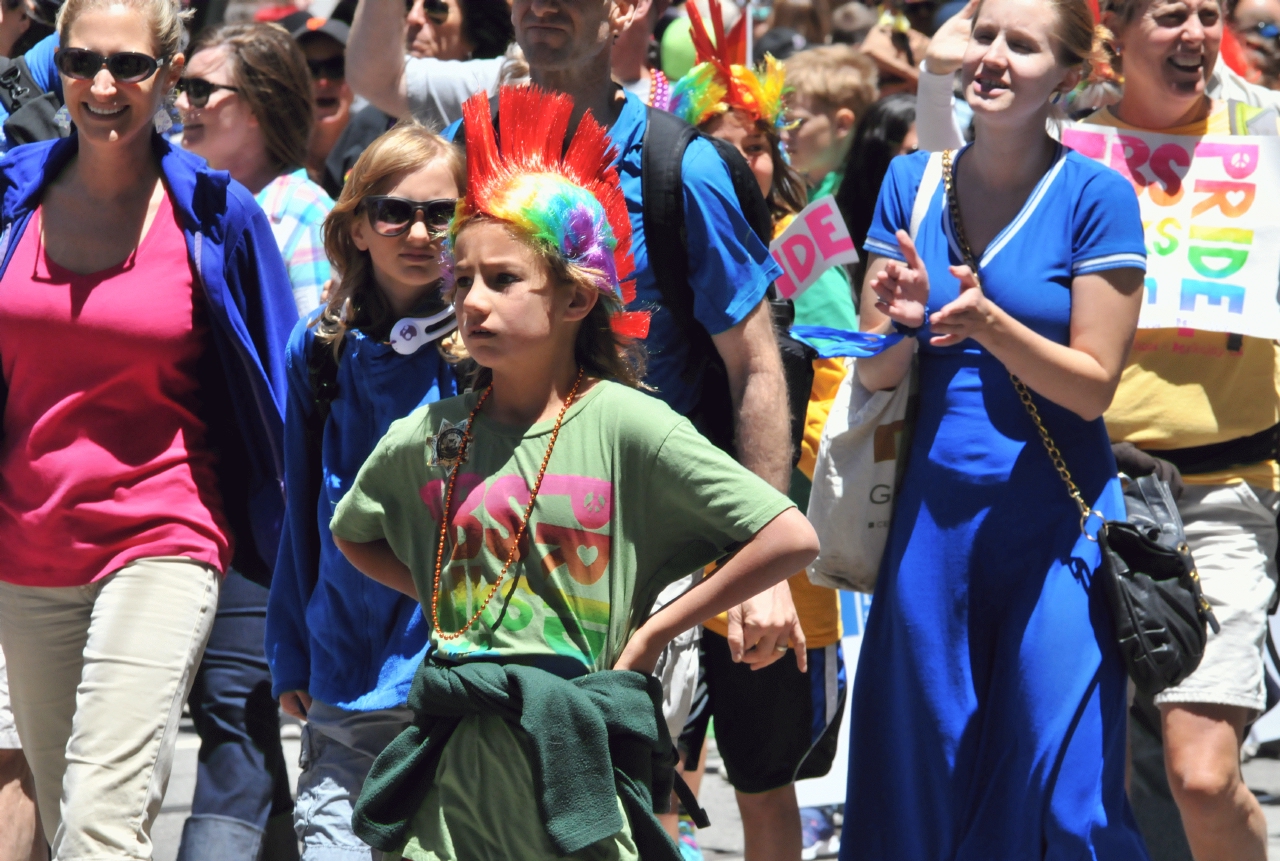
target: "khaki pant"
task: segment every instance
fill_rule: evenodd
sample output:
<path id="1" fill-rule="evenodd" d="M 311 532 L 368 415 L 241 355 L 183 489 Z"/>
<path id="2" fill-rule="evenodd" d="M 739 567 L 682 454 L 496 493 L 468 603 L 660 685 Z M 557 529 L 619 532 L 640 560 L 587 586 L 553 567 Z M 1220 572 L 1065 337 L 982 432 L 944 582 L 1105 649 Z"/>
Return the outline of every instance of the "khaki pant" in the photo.
<path id="1" fill-rule="evenodd" d="M 1187 485 L 1177 505 L 1205 594 L 1222 629 L 1216 634 L 1209 630 L 1203 658 L 1195 671 L 1179 684 L 1156 695 L 1155 704 L 1202 703 L 1236 706 L 1252 710 L 1256 718 L 1265 708 L 1265 681 L 1263 656 L 1268 619 L 1267 610 L 1274 594 L 1276 577 L 1277 515 L 1280 510 L 1280 492 L 1259 489 L 1242 482 L 1230 485 Z"/>
<path id="2" fill-rule="evenodd" d="M 7 658 L 11 696 L 17 729 L 34 777 L 43 827 L 57 861 L 153 857 L 150 832 L 167 788 L 180 716 L 213 623 L 221 579 L 214 569 L 181 556 L 139 559 L 97 582 L 83 587 L 47 588 L 0 583 L 0 638 Z"/>

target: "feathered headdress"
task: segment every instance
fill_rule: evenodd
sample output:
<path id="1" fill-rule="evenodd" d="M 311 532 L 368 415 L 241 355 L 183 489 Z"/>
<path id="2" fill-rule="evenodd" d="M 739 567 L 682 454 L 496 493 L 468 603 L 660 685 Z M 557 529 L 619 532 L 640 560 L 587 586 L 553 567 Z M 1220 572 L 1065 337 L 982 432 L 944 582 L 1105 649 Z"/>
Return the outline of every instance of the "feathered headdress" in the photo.
<path id="1" fill-rule="evenodd" d="M 719 0 L 708 0 L 713 30 L 709 33 L 695 2 L 686 3 L 690 22 L 690 31 L 696 52 L 697 65 L 672 87 L 670 111 L 696 126 L 713 116 L 734 108 L 744 111 L 755 121 L 763 121 L 776 128 L 781 128 L 784 123 L 783 99 L 785 76 L 782 64 L 766 53 L 762 67 L 754 70 L 747 66 L 745 29 L 750 16 L 744 14 L 726 36 Z"/>
<path id="2" fill-rule="evenodd" d="M 482 214 L 506 222 L 567 262 L 596 272 L 596 287 L 625 306 L 635 298 L 631 249 L 632 228 L 616 170 L 611 164 L 616 154 L 604 128 L 587 111 L 566 150 L 564 145 L 573 104 L 571 97 L 530 86 L 500 88 L 501 141 L 497 142 L 487 93 L 481 91 L 462 105 L 466 132 L 467 193 L 450 228 L 450 242 L 455 241 L 461 218 Z M 647 334 L 649 314 L 619 311 L 610 318 L 614 332 L 641 339 Z"/>

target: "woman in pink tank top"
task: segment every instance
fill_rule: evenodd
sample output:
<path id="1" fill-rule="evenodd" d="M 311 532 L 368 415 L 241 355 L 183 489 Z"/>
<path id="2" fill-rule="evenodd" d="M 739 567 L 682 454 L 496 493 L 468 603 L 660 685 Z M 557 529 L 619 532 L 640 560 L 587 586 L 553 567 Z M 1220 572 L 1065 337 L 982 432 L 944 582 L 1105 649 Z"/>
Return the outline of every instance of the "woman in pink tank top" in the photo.
<path id="1" fill-rule="evenodd" d="M 0 359 L 4 388 L 0 474 L 0 623 L 18 732 L 34 776 L 43 826 L 56 858 L 151 856 L 150 827 L 163 799 L 181 712 L 212 625 L 223 577 L 233 563 L 245 572 L 270 572 L 278 540 L 283 381 L 281 356 L 295 315 L 286 272 L 265 219 L 246 191 L 194 158 L 171 148 L 154 126 L 184 66 L 176 0 L 68 0 L 60 15 L 57 63 L 74 132 L 68 139 L 16 148 L 0 165 Z"/>

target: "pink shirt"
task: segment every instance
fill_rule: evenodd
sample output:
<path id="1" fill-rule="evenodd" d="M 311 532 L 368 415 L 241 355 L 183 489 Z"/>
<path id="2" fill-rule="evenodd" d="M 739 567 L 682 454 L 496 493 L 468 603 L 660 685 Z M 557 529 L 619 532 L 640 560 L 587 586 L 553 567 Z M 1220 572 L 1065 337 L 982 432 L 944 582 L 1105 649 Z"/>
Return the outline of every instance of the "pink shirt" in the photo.
<path id="1" fill-rule="evenodd" d="M 190 266 L 185 240 L 167 194 L 139 248 L 121 264 L 87 275 L 73 273 L 46 256 L 41 237 L 41 209 L 31 217 L 0 283 L 0 359 L 8 388 L 0 456 L 0 580 L 29 586 L 74 586 L 90 583 L 139 558 L 180 555 L 226 570 L 232 552 L 205 425 L 199 411 L 198 362 L 212 346 L 203 295 Z"/>

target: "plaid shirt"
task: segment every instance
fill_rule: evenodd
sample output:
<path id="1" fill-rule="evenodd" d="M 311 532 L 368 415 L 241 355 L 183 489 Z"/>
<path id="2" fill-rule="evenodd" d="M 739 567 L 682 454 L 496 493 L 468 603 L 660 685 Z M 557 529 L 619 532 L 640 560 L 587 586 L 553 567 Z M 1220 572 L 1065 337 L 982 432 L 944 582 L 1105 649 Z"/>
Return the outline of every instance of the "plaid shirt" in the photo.
<path id="1" fill-rule="evenodd" d="M 268 217 L 275 239 L 288 270 L 294 298 L 300 318 L 320 307 L 322 289 L 330 277 L 330 265 L 324 250 L 321 230 L 324 219 L 333 206 L 333 201 L 322 188 L 308 178 L 305 169 L 282 174 L 258 192 L 256 199 Z"/>

